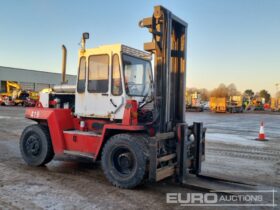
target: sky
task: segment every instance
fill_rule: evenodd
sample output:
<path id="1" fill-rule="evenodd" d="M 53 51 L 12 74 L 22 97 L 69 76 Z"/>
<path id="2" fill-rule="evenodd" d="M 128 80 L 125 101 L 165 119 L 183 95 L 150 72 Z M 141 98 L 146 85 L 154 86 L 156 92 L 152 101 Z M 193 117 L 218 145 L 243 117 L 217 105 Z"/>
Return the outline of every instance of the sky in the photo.
<path id="1" fill-rule="evenodd" d="M 61 72 L 61 45 L 65 44 L 68 50 L 67 67 L 67 73 L 76 75 L 80 37 L 83 32 L 90 32 L 90 38 L 86 47 L 93 48 L 105 44 L 122 43 L 138 49 L 143 49 L 143 43 L 151 41 L 151 34 L 145 29 L 138 28 L 138 23 L 142 18 L 152 16 L 154 5 L 162 5 L 172 11 L 175 15 L 188 22 L 187 67 L 187 87 L 192 87 L 212 89 L 222 83 L 227 84 L 234 83 L 240 91 L 252 88 L 255 92 L 265 88 L 273 95 L 277 89 L 275 84 L 280 83 L 280 0 L 171 0 L 167 1 L 139 0 L 118 0 L 114 1 L 102 0 L 76 0 L 12 0 L 6 1 L 0 0 L 0 66 L 4 66 L 38 70 L 54 72 Z"/>

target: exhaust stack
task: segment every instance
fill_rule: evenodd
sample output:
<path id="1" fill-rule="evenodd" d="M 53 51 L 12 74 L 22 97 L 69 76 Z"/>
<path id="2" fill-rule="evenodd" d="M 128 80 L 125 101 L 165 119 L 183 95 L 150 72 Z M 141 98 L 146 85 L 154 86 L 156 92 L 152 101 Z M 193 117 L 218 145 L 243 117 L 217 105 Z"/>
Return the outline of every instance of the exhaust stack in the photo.
<path id="1" fill-rule="evenodd" d="M 67 50 L 65 46 L 66 45 L 62 45 L 62 84 L 63 84 L 67 83 L 66 78 L 66 66 L 67 54 Z"/>

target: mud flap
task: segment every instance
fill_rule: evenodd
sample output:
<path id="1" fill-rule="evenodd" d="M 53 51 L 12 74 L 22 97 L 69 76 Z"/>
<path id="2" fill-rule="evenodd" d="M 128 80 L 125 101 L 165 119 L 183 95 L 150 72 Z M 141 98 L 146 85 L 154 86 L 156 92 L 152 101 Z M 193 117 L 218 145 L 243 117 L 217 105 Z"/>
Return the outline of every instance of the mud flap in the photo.
<path id="1" fill-rule="evenodd" d="M 178 166 L 177 173 L 179 181 L 184 184 L 187 183 L 188 174 L 194 174 L 198 175 L 201 171 L 201 164 L 205 157 L 205 138 L 206 128 L 203 128 L 203 123 L 194 122 L 192 126 L 188 126 L 187 124 L 177 124 L 177 137 L 178 141 L 177 148 L 177 160 Z"/>

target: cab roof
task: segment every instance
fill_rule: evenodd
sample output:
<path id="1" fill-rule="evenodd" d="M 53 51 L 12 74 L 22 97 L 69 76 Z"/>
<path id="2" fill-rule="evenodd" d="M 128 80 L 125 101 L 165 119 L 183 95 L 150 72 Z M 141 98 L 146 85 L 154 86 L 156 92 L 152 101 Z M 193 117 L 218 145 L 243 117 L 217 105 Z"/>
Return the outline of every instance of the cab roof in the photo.
<path id="1" fill-rule="evenodd" d="M 114 44 L 110 45 L 102 45 L 98 47 L 94 48 L 89 48 L 84 51 L 80 50 L 80 54 L 83 55 L 88 54 L 86 55 L 97 54 L 103 54 L 107 53 L 108 54 L 121 52 L 130 55 L 144 59 L 151 60 L 152 58 L 152 54 L 147 52 L 136 49 L 122 44 Z"/>

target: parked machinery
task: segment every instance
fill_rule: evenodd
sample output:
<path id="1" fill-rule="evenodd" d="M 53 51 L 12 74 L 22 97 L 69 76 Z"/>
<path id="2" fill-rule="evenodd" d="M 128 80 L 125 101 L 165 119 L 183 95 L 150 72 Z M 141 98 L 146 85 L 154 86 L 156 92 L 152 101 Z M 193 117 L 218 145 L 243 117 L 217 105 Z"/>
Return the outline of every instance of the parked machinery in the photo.
<path id="1" fill-rule="evenodd" d="M 16 83 L 18 82 L 6 81 L 6 90 L 0 94 L 0 105 L 15 106 L 20 105 L 28 107 L 31 106 L 35 106 L 35 105 L 39 98 L 38 93 L 34 91 L 30 91 L 22 90 L 20 84 Z"/>
<path id="2" fill-rule="evenodd" d="M 15 101 L 15 99 L 17 99 L 21 89 L 20 85 L 15 82 L 10 81 L 6 81 L 6 90 L 0 94 L 0 105 L 8 105 L 6 106 L 18 105 L 15 103 L 21 103 L 21 101 L 19 100 Z"/>
<path id="3" fill-rule="evenodd" d="M 239 113 L 243 112 L 243 100 L 242 96 L 232 96 L 228 98 L 228 101 L 226 97 L 210 97 L 210 109 L 212 112 L 221 113 L 227 113 L 225 112 L 234 113 Z"/>
<path id="4" fill-rule="evenodd" d="M 210 97 L 210 109 L 212 112 L 221 113 L 226 113 L 227 109 L 226 98 L 224 97 Z"/>
<path id="5" fill-rule="evenodd" d="M 140 51 L 133 48 L 118 44 L 89 49 L 85 47 L 86 41 L 89 37 L 88 33 L 83 34 L 79 56 L 79 64 L 77 82 L 73 94 L 65 84 L 54 88 L 53 92 L 48 95 L 49 100 L 56 100 L 55 108 L 47 108 L 43 106 L 26 109 L 25 117 L 34 120 L 37 124 L 29 126 L 23 131 L 20 140 L 20 148 L 23 159 L 30 165 L 37 166 L 46 164 L 52 160 L 54 154 L 67 154 L 89 158 L 95 161 L 101 160 L 102 168 L 106 177 L 113 185 L 123 188 L 133 188 L 145 180 L 158 181 L 171 176 L 176 176 L 181 183 L 187 183 L 188 173 L 199 174 L 205 154 L 205 130 L 201 122 L 188 126 L 185 121 L 185 106 L 184 97 L 186 74 L 186 44 L 187 24 L 162 6 L 156 6 L 152 17 L 144 18 L 138 25 L 148 28 L 153 37 L 152 42 L 144 44 L 144 49 L 149 52 Z M 154 57 L 154 75 L 152 72 L 151 63 L 152 53 Z"/>
<path id="6" fill-rule="evenodd" d="M 187 94 L 186 101 L 186 111 L 201 112 L 204 110 L 203 107 L 202 103 L 201 102 L 201 97 L 199 93 L 195 92 L 195 93 L 188 95 Z"/>
<path id="7" fill-rule="evenodd" d="M 231 113 L 239 113 L 243 112 L 243 97 L 241 96 L 230 96 L 229 101 L 227 103 L 227 111 Z"/>
<path id="8" fill-rule="evenodd" d="M 270 107 L 272 112 L 273 111 L 280 111 L 280 98 L 271 98 Z"/>

